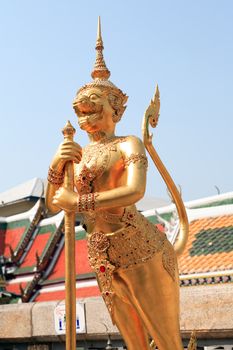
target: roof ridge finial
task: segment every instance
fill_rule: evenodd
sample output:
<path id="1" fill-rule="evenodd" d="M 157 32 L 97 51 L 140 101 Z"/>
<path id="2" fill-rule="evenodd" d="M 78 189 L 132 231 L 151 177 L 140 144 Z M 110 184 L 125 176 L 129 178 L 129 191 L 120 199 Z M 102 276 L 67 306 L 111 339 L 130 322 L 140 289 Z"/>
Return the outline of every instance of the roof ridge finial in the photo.
<path id="1" fill-rule="evenodd" d="M 110 76 L 110 72 L 107 67 L 104 60 L 103 53 L 103 49 L 104 49 L 101 31 L 101 24 L 100 15 L 98 18 L 97 38 L 96 43 L 96 48 L 95 46 L 96 52 L 96 58 L 94 68 L 91 74 L 92 78 L 95 79 L 102 79 L 107 80 Z"/>

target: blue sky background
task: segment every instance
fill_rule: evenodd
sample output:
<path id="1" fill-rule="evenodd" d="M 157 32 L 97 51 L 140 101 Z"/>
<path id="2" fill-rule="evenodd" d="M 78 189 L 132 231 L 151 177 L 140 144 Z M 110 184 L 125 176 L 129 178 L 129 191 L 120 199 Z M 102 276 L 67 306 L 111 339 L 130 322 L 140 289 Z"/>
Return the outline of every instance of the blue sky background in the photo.
<path id="1" fill-rule="evenodd" d="M 1 129 L 0 145 L 1 171 L 0 192 L 34 177 L 46 177 L 49 164 L 58 144 L 62 141 L 61 130 L 68 118 L 76 126 L 76 118 L 72 109 L 72 101 L 78 88 L 91 80 L 90 75 L 95 59 L 95 46 L 97 18 L 101 14 L 106 63 L 111 72 L 111 81 L 129 95 L 128 106 L 123 119 L 116 130 L 123 135 L 132 134 L 141 135 L 141 122 L 144 111 L 153 95 L 156 81 L 159 85 L 161 94 L 161 113 L 159 125 L 154 132 L 154 145 L 177 184 L 181 184 L 184 200 L 190 200 L 216 194 L 215 184 L 219 187 L 221 192 L 232 191 L 233 171 L 232 153 L 233 147 L 233 85 L 233 4 L 232 0 L 160 1 L 134 1 L 130 0 L 106 1 L 63 1 L 59 0 L 21 1 L 0 1 L 0 107 Z M 148 175 L 148 185 L 147 196 L 167 197 L 165 186 L 151 163 Z M 75 140 L 82 145 L 87 144 L 87 137 L 78 129 Z"/>

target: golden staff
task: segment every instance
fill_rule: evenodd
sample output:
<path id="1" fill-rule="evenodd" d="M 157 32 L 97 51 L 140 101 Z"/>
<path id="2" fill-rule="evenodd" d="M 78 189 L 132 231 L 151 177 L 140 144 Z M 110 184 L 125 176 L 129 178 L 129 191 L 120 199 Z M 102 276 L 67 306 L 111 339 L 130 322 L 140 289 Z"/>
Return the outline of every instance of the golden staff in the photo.
<path id="1" fill-rule="evenodd" d="M 76 350 L 76 281 L 75 258 L 75 212 L 65 212 L 65 295 L 66 329 L 66 350 Z M 65 168 L 64 187 L 68 189 L 73 191 L 74 187 L 74 176 L 73 161 L 66 162 Z M 76 130 L 71 124 L 69 120 L 62 131 L 65 140 L 72 141 Z"/>
<path id="2" fill-rule="evenodd" d="M 179 218 L 180 224 L 180 228 L 178 236 L 175 242 L 174 247 L 177 255 L 180 255 L 184 249 L 188 239 L 189 225 L 188 219 L 185 207 L 183 201 L 179 192 L 173 180 L 161 160 L 152 144 L 152 137 L 153 135 L 149 133 L 149 123 L 154 129 L 157 125 L 159 116 L 160 106 L 160 95 L 158 86 L 157 84 L 155 95 L 147 109 L 144 115 L 142 126 L 143 141 L 145 146 L 151 157 L 154 163 L 164 180 L 171 195 L 176 206 Z"/>

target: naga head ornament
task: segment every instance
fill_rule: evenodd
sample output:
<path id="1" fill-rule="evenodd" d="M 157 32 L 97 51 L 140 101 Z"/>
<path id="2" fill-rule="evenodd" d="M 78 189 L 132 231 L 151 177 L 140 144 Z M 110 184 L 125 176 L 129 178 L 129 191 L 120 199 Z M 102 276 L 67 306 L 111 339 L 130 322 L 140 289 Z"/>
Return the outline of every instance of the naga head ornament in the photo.
<path id="1" fill-rule="evenodd" d="M 125 103 L 127 102 L 128 96 L 125 94 L 115 85 L 109 80 L 110 74 L 111 74 L 106 65 L 104 60 L 103 53 L 104 48 L 103 43 L 101 32 L 101 27 L 100 16 L 98 19 L 98 25 L 96 45 L 95 50 L 96 48 L 96 58 L 93 70 L 91 74 L 93 81 L 84 85 L 84 86 L 79 89 L 77 93 L 73 103 L 73 107 L 78 115 L 78 98 L 80 94 L 88 90 L 95 88 L 99 89 L 103 92 L 105 92 L 108 97 L 109 102 L 113 109 L 115 113 L 113 117 L 114 122 L 118 122 L 121 118 L 126 108 Z"/>

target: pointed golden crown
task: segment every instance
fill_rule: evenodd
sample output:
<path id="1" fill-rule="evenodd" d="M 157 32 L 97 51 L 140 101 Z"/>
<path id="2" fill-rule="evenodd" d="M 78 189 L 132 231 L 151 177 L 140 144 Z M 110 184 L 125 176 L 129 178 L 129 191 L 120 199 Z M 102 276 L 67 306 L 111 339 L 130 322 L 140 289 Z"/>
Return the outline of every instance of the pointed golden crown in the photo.
<path id="1" fill-rule="evenodd" d="M 108 79 L 110 76 L 110 72 L 106 66 L 103 55 L 103 51 L 104 49 L 102 37 L 101 32 L 101 26 L 100 17 L 98 17 L 98 26 L 97 33 L 96 48 L 95 46 L 96 52 L 96 59 L 94 67 L 94 69 L 91 74 L 92 78 L 95 79 Z"/>
<path id="2" fill-rule="evenodd" d="M 96 52 L 96 58 L 93 71 L 92 71 L 91 75 L 94 80 L 91 82 L 85 85 L 78 90 L 77 95 L 84 90 L 89 89 L 94 87 L 101 88 L 107 90 L 121 99 L 121 104 L 125 104 L 128 98 L 126 94 L 125 94 L 116 86 L 109 80 L 107 79 L 109 78 L 111 73 L 110 72 L 107 67 L 104 60 L 103 53 L 103 49 L 104 49 L 101 31 L 101 24 L 100 17 L 98 17 L 98 26 L 97 33 L 96 48 L 95 46 Z"/>

